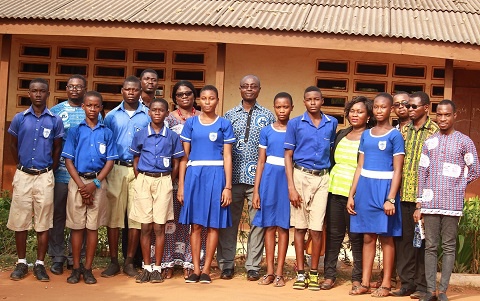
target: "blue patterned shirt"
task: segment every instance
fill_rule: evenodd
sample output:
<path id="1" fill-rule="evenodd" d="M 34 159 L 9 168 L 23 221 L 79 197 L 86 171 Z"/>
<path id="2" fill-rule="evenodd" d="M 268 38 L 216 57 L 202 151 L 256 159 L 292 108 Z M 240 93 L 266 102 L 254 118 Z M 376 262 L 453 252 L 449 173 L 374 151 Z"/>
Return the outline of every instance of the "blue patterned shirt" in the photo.
<path id="1" fill-rule="evenodd" d="M 256 102 L 252 109 L 250 128 L 247 142 L 245 142 L 245 138 L 247 123 L 249 112 L 244 109 L 241 101 L 240 104 L 225 113 L 224 117 L 229 120 L 232 124 L 236 141 L 234 145 L 232 153 L 233 167 L 233 173 L 232 184 L 245 184 L 254 185 L 254 182 L 258 157 L 258 149 L 260 134 L 260 130 L 264 127 L 274 123 L 276 120 L 272 112 Z"/>
<path id="2" fill-rule="evenodd" d="M 76 127 L 84 120 L 86 116 L 84 111 L 81 106 L 71 106 L 67 100 L 56 105 L 50 109 L 51 112 L 59 116 L 62 120 L 64 126 L 64 130 L 65 134 L 63 137 L 62 146 L 62 150 L 64 146 L 70 129 Z M 63 183 L 68 184 L 70 177 L 65 165 L 65 158 L 61 156 L 58 169 L 54 172 L 55 178 L 55 182 Z M 99 116 L 99 123 L 101 123 L 103 119 L 100 113 Z"/>

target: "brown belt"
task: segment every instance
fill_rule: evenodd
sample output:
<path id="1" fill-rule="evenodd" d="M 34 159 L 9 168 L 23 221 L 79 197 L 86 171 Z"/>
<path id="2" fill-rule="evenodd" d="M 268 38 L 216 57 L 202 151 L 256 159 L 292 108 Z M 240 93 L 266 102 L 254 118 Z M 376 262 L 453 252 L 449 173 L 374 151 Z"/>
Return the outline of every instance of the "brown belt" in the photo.
<path id="1" fill-rule="evenodd" d="M 115 164 L 128 167 L 133 167 L 133 163 L 131 162 L 117 160 L 113 161 L 115 162 Z"/>
<path id="2" fill-rule="evenodd" d="M 98 175 L 101 172 L 90 172 L 84 173 L 78 172 L 79 176 L 84 178 L 87 179 L 95 179 Z"/>
<path id="3" fill-rule="evenodd" d="M 322 176 L 328 173 L 328 169 L 322 169 L 318 170 L 308 169 L 299 165 L 298 166 L 295 162 L 294 167 L 295 168 L 303 172 L 314 175 L 318 176 Z"/>
<path id="4" fill-rule="evenodd" d="M 18 166 L 17 164 L 17 169 L 31 175 L 39 175 L 47 172 L 53 169 L 52 168 L 51 166 L 50 166 L 46 168 L 42 169 L 33 169 L 27 168 L 19 164 Z"/>
<path id="5" fill-rule="evenodd" d="M 139 173 L 143 174 L 150 177 L 154 177 L 157 178 L 167 176 L 171 174 L 171 172 L 166 172 L 154 173 L 139 171 Z"/>

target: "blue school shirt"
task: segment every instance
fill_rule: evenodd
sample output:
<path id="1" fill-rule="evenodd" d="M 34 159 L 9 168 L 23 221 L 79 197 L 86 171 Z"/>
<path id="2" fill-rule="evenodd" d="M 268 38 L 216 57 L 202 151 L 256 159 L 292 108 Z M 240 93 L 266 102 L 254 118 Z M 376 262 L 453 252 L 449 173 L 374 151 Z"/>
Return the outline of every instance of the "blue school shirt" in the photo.
<path id="1" fill-rule="evenodd" d="M 58 116 L 54 114 L 46 107 L 39 117 L 36 116 L 31 105 L 30 108 L 23 112 L 17 113 L 14 117 L 8 130 L 9 133 L 17 138 L 18 142 L 18 157 L 20 165 L 33 169 L 43 169 L 52 166 L 53 162 L 52 153 L 54 140 L 64 136 L 64 129 L 62 121 Z"/>
<path id="2" fill-rule="evenodd" d="M 71 106 L 68 100 L 58 104 L 51 108 L 51 112 L 59 116 L 62 120 L 64 127 L 65 134 L 63 137 L 62 146 L 62 150 L 65 143 L 70 129 L 78 126 L 85 118 L 85 113 L 84 109 L 80 106 Z M 54 172 L 55 178 L 55 182 L 63 183 L 68 184 L 70 177 L 65 165 L 64 157 L 61 156 L 58 169 Z M 99 114 L 99 122 L 103 124 L 103 118 L 101 114 Z"/>
<path id="3" fill-rule="evenodd" d="M 307 112 L 301 116 L 295 117 L 288 122 L 284 148 L 289 150 L 293 150 L 293 162 L 303 167 L 316 170 L 325 169 L 330 168 L 330 151 L 335 139 L 336 129 L 339 122 L 333 117 L 322 113 L 322 118 L 318 128 L 314 125 Z"/>
<path id="4" fill-rule="evenodd" d="M 147 126 L 150 121 L 150 117 L 148 115 L 148 108 L 140 102 L 137 109 L 134 113 L 132 117 L 129 116 L 124 107 L 124 100 L 122 103 L 113 109 L 106 115 L 104 123 L 113 133 L 113 138 L 116 144 L 119 160 L 123 161 L 132 162 L 133 160 L 133 155 L 129 150 L 133 140 L 134 134 Z"/>
<path id="5" fill-rule="evenodd" d="M 260 134 L 260 130 L 264 127 L 274 123 L 276 120 L 272 112 L 259 104 L 257 101 L 251 109 L 252 111 L 250 129 L 247 142 L 245 142 L 246 129 L 249 112 L 243 108 L 243 99 L 240 104 L 225 113 L 224 117 L 231 122 L 235 136 L 237 142 L 233 145 L 232 154 L 233 171 L 232 184 L 238 184 L 242 183 L 245 184 L 254 185 L 255 176 L 258 157 L 258 147 Z"/>
<path id="6" fill-rule="evenodd" d="M 156 134 L 149 123 L 147 127 L 135 133 L 130 150 L 131 153 L 135 156 L 140 156 L 137 168 L 138 171 L 155 173 L 166 172 L 171 172 L 172 170 L 171 158 L 178 158 L 183 157 L 184 153 L 178 134 L 177 134 L 165 126 L 160 130 L 159 134 Z"/>
<path id="7" fill-rule="evenodd" d="M 112 140 L 113 135 L 112 131 L 99 122 L 97 124 L 93 129 L 88 126 L 84 119 L 78 126 L 70 129 L 62 154 L 62 157 L 73 161 L 77 171 L 82 173 L 95 172 L 100 172 L 103 168 L 106 162 L 110 160 L 114 160 L 118 158 L 113 139 Z"/>

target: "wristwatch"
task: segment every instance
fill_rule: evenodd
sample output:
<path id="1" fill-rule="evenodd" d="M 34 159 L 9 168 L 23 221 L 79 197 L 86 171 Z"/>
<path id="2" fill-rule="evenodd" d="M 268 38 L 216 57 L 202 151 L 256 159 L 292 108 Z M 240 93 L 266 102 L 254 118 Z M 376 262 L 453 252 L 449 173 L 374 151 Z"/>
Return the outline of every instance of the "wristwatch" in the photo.
<path id="1" fill-rule="evenodd" d="M 101 185 L 100 179 L 99 181 L 96 177 L 93 181 L 93 182 L 98 189 L 99 187 L 100 189 Z"/>
<path id="2" fill-rule="evenodd" d="M 395 204 L 396 200 L 393 198 L 388 198 L 390 199 L 386 199 L 385 202 L 390 202 L 391 204 Z"/>

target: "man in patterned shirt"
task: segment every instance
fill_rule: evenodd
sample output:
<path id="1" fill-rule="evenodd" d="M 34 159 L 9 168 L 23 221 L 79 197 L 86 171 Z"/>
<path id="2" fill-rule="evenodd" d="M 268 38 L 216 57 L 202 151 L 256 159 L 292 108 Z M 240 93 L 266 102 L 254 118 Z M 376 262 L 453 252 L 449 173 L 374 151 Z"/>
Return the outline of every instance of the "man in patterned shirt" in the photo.
<path id="1" fill-rule="evenodd" d="M 257 161 L 260 129 L 275 122 L 275 117 L 269 110 L 258 104 L 257 99 L 261 88 L 259 77 L 252 75 L 246 75 L 240 82 L 240 92 L 242 99 L 241 104 L 226 112 L 225 118 L 231 121 L 237 142 L 233 149 L 233 172 L 232 203 L 230 207 L 232 219 L 232 227 L 220 229 L 217 256 L 219 266 L 222 271 L 221 279 L 232 279 L 234 272 L 234 259 L 236 252 L 236 248 L 238 228 L 244 204 L 244 199 L 248 199 L 248 205 L 250 221 L 254 218 L 257 210 L 252 207 L 253 188 Z M 247 247 L 247 254 L 245 266 L 247 270 L 247 279 L 251 281 L 259 280 L 260 263 L 263 255 L 264 235 L 263 228 L 250 225 Z"/>
<path id="2" fill-rule="evenodd" d="M 399 290 L 392 292 L 392 295 L 397 297 L 406 296 L 417 299 L 423 297 L 426 292 L 425 267 L 424 258 L 424 244 L 419 248 L 413 247 L 413 239 L 415 231 L 415 223 L 413 217 L 417 193 L 418 181 L 417 175 L 419 162 L 422 148 L 424 141 L 439 130 L 438 126 L 428 117 L 430 102 L 429 96 L 423 92 L 416 92 L 411 94 L 408 102 L 405 106 L 412 121 L 401 128 L 401 132 L 405 140 L 405 156 L 403 170 L 401 192 L 402 237 L 395 237 L 396 259 L 396 268 L 401 281 L 401 286 Z"/>
<path id="3" fill-rule="evenodd" d="M 480 168 L 475 145 L 469 137 L 455 130 L 454 125 L 456 117 L 456 105 L 450 100 L 442 100 L 437 107 L 436 116 L 440 131 L 425 141 L 422 151 L 419 165 L 418 180 L 418 190 L 417 209 L 414 215 L 415 222 L 423 216 L 425 231 L 425 270 L 427 285 L 427 294 L 420 300 L 431 301 L 437 300 L 436 290 L 437 256 L 438 245 L 441 238 L 443 252 L 441 277 L 439 288 L 438 300 L 447 301 L 446 292 L 454 265 L 456 248 L 456 239 L 459 220 L 463 210 L 466 185 L 480 177 Z"/>

